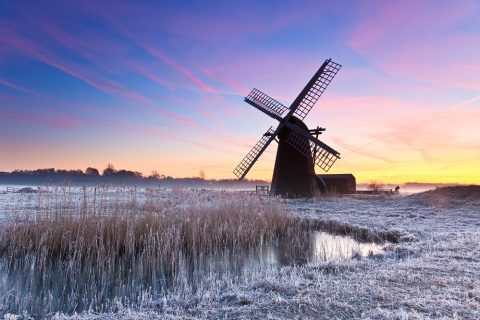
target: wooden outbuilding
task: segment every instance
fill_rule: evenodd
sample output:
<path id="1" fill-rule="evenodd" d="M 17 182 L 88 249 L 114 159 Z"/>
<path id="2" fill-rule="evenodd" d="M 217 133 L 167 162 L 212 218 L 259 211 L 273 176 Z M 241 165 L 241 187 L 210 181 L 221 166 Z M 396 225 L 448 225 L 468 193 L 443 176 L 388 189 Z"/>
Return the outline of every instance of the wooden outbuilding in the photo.
<path id="1" fill-rule="evenodd" d="M 319 178 L 319 183 L 322 188 L 326 193 L 346 194 L 351 194 L 356 192 L 356 179 L 353 174 L 321 174 L 316 176 Z"/>

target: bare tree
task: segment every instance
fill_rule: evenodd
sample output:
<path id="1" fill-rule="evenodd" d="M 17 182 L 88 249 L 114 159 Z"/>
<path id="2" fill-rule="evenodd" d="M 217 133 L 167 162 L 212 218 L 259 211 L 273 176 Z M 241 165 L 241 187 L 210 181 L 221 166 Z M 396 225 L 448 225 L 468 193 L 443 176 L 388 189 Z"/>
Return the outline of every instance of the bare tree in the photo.
<path id="1" fill-rule="evenodd" d="M 116 173 L 116 171 L 113 165 L 114 164 L 109 163 L 105 169 L 103 170 L 103 174 L 101 175 L 106 176 L 111 175 L 115 173 Z"/>
<path id="2" fill-rule="evenodd" d="M 155 170 L 154 170 L 150 173 L 152 174 L 148 177 L 155 179 L 160 179 L 160 174 Z"/>
<path id="3" fill-rule="evenodd" d="M 374 192 L 375 193 L 377 193 L 383 190 L 384 186 L 384 184 L 376 180 L 372 180 L 374 181 L 369 182 L 368 187 L 368 189 Z"/>

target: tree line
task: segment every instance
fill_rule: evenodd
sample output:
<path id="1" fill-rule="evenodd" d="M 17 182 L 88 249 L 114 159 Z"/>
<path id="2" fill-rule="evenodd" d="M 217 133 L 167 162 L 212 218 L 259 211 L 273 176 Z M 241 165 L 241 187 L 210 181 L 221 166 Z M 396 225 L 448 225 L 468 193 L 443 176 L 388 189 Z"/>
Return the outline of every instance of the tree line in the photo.
<path id="1" fill-rule="evenodd" d="M 203 171 L 201 171 L 199 177 L 183 178 L 176 178 L 160 174 L 156 171 L 152 171 L 151 175 L 145 176 L 140 172 L 121 169 L 117 170 L 110 163 L 106 168 L 101 171 L 93 167 L 89 167 L 84 171 L 80 169 L 68 170 L 50 168 L 31 170 L 15 170 L 11 172 L 4 172 L 0 171 L 0 184 L 9 185 L 41 185 L 52 184 L 54 185 L 67 183 L 76 185 L 95 184 L 113 184 L 162 186 L 169 187 L 184 186 L 202 188 L 216 187 L 223 188 L 233 187 L 237 188 L 242 186 L 249 187 L 253 185 L 266 184 L 269 182 L 261 180 L 247 180 L 240 182 L 235 179 L 207 180 Z"/>

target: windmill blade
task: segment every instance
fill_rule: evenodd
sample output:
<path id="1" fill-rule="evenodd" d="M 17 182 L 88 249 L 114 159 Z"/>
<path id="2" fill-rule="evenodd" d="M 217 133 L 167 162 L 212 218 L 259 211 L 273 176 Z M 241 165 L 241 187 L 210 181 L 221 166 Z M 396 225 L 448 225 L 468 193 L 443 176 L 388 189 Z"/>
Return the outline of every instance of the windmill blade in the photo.
<path id="1" fill-rule="evenodd" d="M 291 105 L 289 114 L 293 114 L 301 120 L 303 120 L 323 93 L 337 73 L 341 67 L 341 65 L 334 62 L 330 59 L 327 59 L 322 65 Z"/>
<path id="2" fill-rule="evenodd" d="M 312 151 L 314 162 L 316 165 L 326 172 L 328 172 L 335 162 L 337 160 L 340 158 L 339 153 L 332 153 L 323 147 L 327 146 L 330 150 L 331 148 L 319 140 L 316 142 L 310 140 L 310 144 L 312 148 Z"/>
<path id="3" fill-rule="evenodd" d="M 283 113 L 289 109 L 279 102 L 255 88 L 250 92 L 250 93 L 245 99 L 245 101 L 259 110 L 265 113 L 276 120 L 281 121 Z"/>
<path id="4" fill-rule="evenodd" d="M 266 133 L 262 137 L 254 146 L 235 169 L 233 172 L 241 181 L 246 175 L 257 160 L 265 150 L 268 146 L 275 138 L 277 132 L 273 130 L 273 127 L 270 127 Z"/>
<path id="5" fill-rule="evenodd" d="M 291 130 L 286 142 L 290 144 L 294 148 L 308 158 L 312 158 L 315 164 L 325 171 L 328 172 L 335 162 L 336 160 L 340 158 L 340 153 L 321 141 L 312 136 L 310 133 L 294 125 L 287 125 Z"/>

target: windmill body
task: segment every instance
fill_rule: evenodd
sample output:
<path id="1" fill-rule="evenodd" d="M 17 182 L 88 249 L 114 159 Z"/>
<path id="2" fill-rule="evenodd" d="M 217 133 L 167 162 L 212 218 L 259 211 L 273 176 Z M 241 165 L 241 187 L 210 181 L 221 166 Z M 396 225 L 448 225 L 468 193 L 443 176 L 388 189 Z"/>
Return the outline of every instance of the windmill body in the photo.
<path id="1" fill-rule="evenodd" d="M 287 140 L 291 130 L 285 126 L 278 134 L 278 145 L 271 187 L 271 193 L 275 195 L 280 195 L 284 197 L 310 197 L 320 193 L 319 185 L 315 174 L 313 158 L 310 154 L 306 156 L 288 143 Z M 305 130 L 309 129 L 302 121 L 295 117 L 290 117 L 289 122 Z M 308 138 L 303 138 L 301 143 L 308 146 L 309 142 Z"/>
<path id="2" fill-rule="evenodd" d="M 321 184 L 315 173 L 315 164 L 327 172 L 340 155 L 340 154 L 332 148 L 319 140 L 317 136 L 323 132 L 325 128 L 308 129 L 303 120 L 313 107 L 335 75 L 341 66 L 328 58 L 314 75 L 289 108 L 258 90 L 254 88 L 245 99 L 246 102 L 279 122 L 277 129 L 270 128 L 250 151 L 235 169 L 234 173 L 241 181 L 244 177 L 273 140 L 278 142 L 278 146 L 271 188 L 272 194 L 287 197 L 313 197 L 321 192 Z"/>

